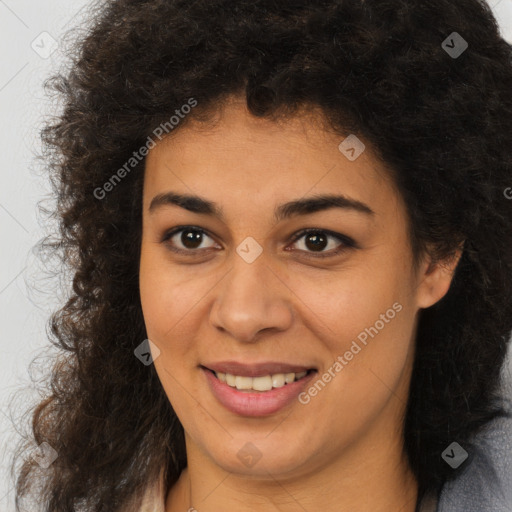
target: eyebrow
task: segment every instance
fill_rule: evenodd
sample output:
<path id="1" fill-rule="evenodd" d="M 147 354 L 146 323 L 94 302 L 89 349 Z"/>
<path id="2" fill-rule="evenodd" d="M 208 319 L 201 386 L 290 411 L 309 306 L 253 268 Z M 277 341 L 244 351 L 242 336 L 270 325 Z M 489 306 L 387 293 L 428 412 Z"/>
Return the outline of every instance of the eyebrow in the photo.
<path id="1" fill-rule="evenodd" d="M 305 215 L 333 208 L 341 208 L 358 212 L 371 216 L 375 215 L 375 212 L 366 204 L 354 199 L 341 195 L 324 194 L 295 200 L 279 205 L 274 209 L 274 220 L 277 222 L 299 215 Z M 214 216 L 225 222 L 223 210 L 219 205 L 200 196 L 181 194 L 170 191 L 155 196 L 152 200 L 148 209 L 149 213 L 154 213 L 158 209 L 164 206 L 175 205 L 194 213 Z"/>

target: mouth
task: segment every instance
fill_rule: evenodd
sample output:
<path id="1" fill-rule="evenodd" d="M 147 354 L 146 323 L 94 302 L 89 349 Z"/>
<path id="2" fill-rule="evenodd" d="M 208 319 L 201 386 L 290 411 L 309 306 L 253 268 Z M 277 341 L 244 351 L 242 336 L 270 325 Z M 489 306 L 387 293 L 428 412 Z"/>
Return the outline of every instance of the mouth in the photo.
<path id="1" fill-rule="evenodd" d="M 296 382 L 307 379 L 309 375 L 317 371 L 313 368 L 297 372 L 275 373 L 271 373 L 254 377 L 216 371 L 202 365 L 203 369 L 209 372 L 219 381 L 236 390 L 247 393 L 261 393 L 270 391 L 273 389 L 278 389 Z"/>
<path id="2" fill-rule="evenodd" d="M 267 416 L 277 413 L 299 401 L 299 396 L 318 372 L 316 369 L 285 365 L 268 364 L 262 365 L 245 366 L 232 363 L 218 363 L 215 369 L 200 365 L 200 369 L 205 378 L 205 385 L 219 404 L 232 413 L 241 416 L 254 418 Z M 283 372 L 265 373 L 271 369 L 278 369 L 284 370 L 299 370 L 294 372 L 290 371 Z M 245 373 L 245 375 L 220 371 L 228 369 L 240 373 Z"/>

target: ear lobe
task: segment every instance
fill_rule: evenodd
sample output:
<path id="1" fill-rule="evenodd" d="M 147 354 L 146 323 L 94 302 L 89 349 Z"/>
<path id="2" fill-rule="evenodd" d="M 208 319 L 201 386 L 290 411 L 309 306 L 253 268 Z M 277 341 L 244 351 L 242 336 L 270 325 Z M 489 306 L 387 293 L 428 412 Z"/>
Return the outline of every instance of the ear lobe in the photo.
<path id="1" fill-rule="evenodd" d="M 419 277 L 420 283 L 418 287 L 416 295 L 417 301 L 417 307 L 424 309 L 430 307 L 442 299 L 448 292 L 457 266 L 462 254 L 462 249 L 458 249 L 450 258 L 436 262 L 433 262 L 430 258 L 424 262 L 420 270 Z"/>

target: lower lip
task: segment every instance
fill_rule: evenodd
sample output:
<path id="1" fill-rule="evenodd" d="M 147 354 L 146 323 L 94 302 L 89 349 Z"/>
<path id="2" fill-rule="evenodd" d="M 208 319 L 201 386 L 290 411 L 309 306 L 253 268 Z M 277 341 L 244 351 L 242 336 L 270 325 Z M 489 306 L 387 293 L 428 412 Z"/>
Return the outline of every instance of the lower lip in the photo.
<path id="1" fill-rule="evenodd" d="M 314 371 L 308 374 L 303 378 L 278 388 L 274 388 L 265 392 L 243 392 L 236 389 L 219 380 L 209 369 L 201 368 L 207 380 L 209 386 L 213 394 L 222 405 L 230 411 L 239 415 L 255 417 L 269 415 L 277 412 L 296 400 L 298 396 L 306 386 L 316 372 Z"/>

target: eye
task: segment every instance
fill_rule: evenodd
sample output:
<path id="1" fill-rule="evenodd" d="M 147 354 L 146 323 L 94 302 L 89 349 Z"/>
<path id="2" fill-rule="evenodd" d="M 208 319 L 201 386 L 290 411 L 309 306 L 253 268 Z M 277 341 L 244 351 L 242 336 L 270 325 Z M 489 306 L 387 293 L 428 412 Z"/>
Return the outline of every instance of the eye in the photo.
<path id="1" fill-rule="evenodd" d="M 322 258 L 335 256 L 351 248 L 357 248 L 356 242 L 348 236 L 328 230 L 318 229 L 305 229 L 295 234 L 292 240 L 292 245 L 304 237 L 303 249 L 299 249 L 299 252 L 304 252 L 309 257 Z M 205 230 L 192 226 L 180 226 L 166 233 L 161 241 L 162 243 L 170 241 L 168 245 L 171 250 L 177 253 L 191 255 L 198 249 L 210 249 L 215 244 L 208 246 L 202 246 L 205 236 L 212 239 Z M 323 250 L 330 245 L 335 245 L 331 250 L 325 251 Z M 329 244 L 329 240 L 333 240 L 338 242 L 338 246 L 336 249 L 336 243 Z M 171 240 L 176 237 L 175 241 Z M 180 243 L 182 247 L 178 247 Z"/>
<path id="2" fill-rule="evenodd" d="M 308 256 L 319 258 L 331 257 L 339 254 L 351 248 L 355 248 L 356 244 L 355 241 L 345 235 L 327 230 L 317 229 L 306 229 L 308 230 L 303 230 L 295 235 L 292 241 L 294 243 L 303 238 L 304 238 L 304 243 L 303 245 Z M 336 248 L 326 251 L 322 250 L 329 246 L 329 239 L 337 241 L 340 245 Z M 307 251 L 312 249 L 312 252 Z"/>
<path id="3" fill-rule="evenodd" d="M 171 250 L 175 252 L 184 254 L 186 253 L 190 255 L 196 249 L 204 249 L 210 247 L 201 247 L 203 236 L 208 236 L 210 238 L 204 230 L 193 226 L 182 226 L 171 231 L 166 233 L 161 241 L 166 242 L 176 237 L 178 241 L 184 248 L 176 247 L 175 242 L 168 244 Z M 181 233 L 181 236 L 177 237 L 175 236 Z"/>

